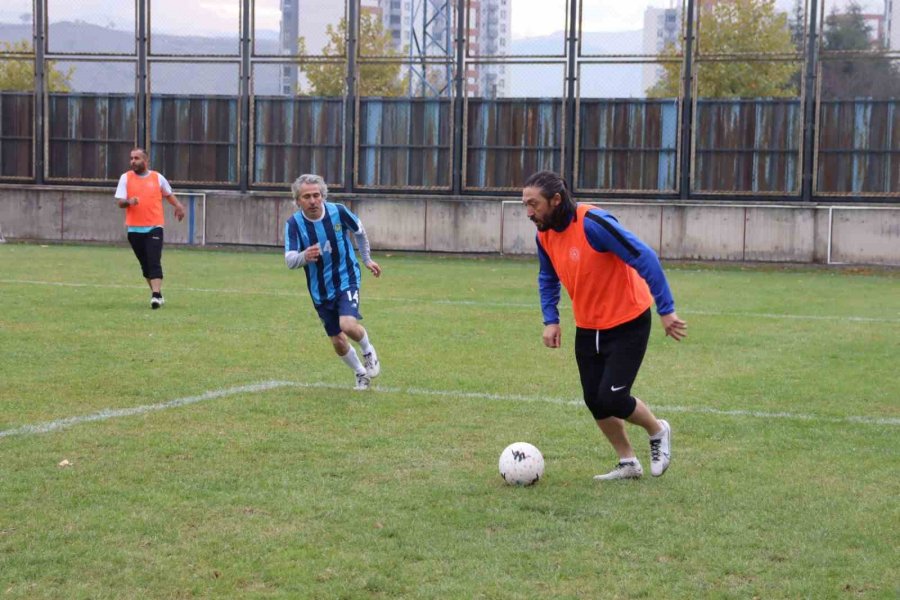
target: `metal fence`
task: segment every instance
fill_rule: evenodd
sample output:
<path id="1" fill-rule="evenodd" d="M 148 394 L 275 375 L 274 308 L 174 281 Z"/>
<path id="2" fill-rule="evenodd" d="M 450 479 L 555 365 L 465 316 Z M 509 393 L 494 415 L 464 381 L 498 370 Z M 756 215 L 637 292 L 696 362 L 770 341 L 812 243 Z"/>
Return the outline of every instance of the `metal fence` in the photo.
<path id="1" fill-rule="evenodd" d="M 698 100 L 697 105 L 693 191 L 795 195 L 800 187 L 802 108 L 800 100 Z M 590 192 L 616 191 L 674 193 L 677 187 L 678 100 L 591 100 L 579 103 L 577 189 Z M 361 99 L 355 188 L 379 190 L 451 190 L 452 102 L 445 99 Z M 464 153 L 467 191 L 515 189 L 531 172 L 542 169 L 561 170 L 563 152 L 563 101 L 550 99 L 478 99 L 467 102 Z M 286 187 L 301 170 L 319 173 L 342 188 L 344 146 L 344 101 L 340 98 L 256 97 L 253 113 L 252 187 Z M 823 101 L 819 118 L 817 192 L 824 195 L 895 193 L 900 185 L 900 101 Z M 237 187 L 239 170 L 239 98 L 160 95 L 151 98 L 149 139 L 155 167 L 176 183 L 217 187 Z M 49 94 L 48 180 L 52 182 L 114 182 L 126 165 L 129 149 L 135 144 L 136 108 L 134 97 L 125 95 Z M 2 92 L 0 96 L 0 174 L 4 180 L 33 181 L 33 94 Z"/>
<path id="2" fill-rule="evenodd" d="M 858 199 L 896 201 L 900 196 L 900 97 L 831 98 L 820 93 L 821 66 L 822 0 L 805 0 L 801 45 L 773 61 L 796 66 L 796 85 L 782 97 L 705 97 L 694 57 L 706 64 L 745 64 L 749 71 L 767 63 L 765 55 L 720 56 L 697 40 L 698 11 L 715 3 L 681 0 L 681 54 L 627 58 L 593 52 L 581 36 L 582 0 L 568 0 L 561 21 L 566 28 L 553 55 L 485 55 L 466 45 L 464 24 L 474 17 L 470 0 L 447 0 L 456 37 L 448 55 L 418 67 L 440 93 L 426 97 L 364 97 L 359 77 L 389 62 L 388 57 L 370 57 L 358 48 L 360 1 L 347 2 L 346 48 L 340 57 L 313 57 L 310 64 L 338 65 L 333 77 L 345 94 L 328 96 L 296 95 L 296 80 L 285 89 L 268 89 L 262 79 L 267 72 L 297 75 L 297 64 L 256 38 L 251 18 L 254 0 L 234 0 L 242 6 L 240 27 L 224 47 L 180 48 L 172 54 L 154 54 L 154 48 L 173 48 L 171 39 L 153 46 L 153 30 L 143 18 L 153 0 L 135 0 L 135 49 L 122 42 L 99 50 L 77 35 L 75 49 L 45 40 L 47 0 L 34 0 L 33 52 L 22 46 L 6 54 L 0 47 L 0 67 L 25 62 L 34 65 L 34 91 L 0 91 L 0 182 L 67 183 L 113 183 L 127 166 L 128 150 L 135 145 L 149 148 L 153 165 L 181 188 L 285 189 L 300 172 L 319 172 L 336 191 L 417 192 L 463 195 L 513 194 L 531 172 L 547 168 L 563 173 L 576 190 L 597 196 L 675 198 Z M 681 88 L 663 98 L 591 97 L 587 84 L 612 68 L 624 69 L 631 61 L 648 67 L 681 69 Z M 540 68 L 551 97 L 494 97 L 468 88 L 477 65 L 497 81 L 530 66 Z M 135 93 L 64 92 L 54 88 L 50 68 L 62 71 L 74 64 L 102 87 L 120 91 L 133 83 Z M 900 66 L 900 52 L 889 50 L 876 56 L 854 56 L 862 64 Z M 219 79 L 228 79 L 229 93 L 201 93 Z M 430 95 L 411 84 L 402 86 L 408 96 Z"/>

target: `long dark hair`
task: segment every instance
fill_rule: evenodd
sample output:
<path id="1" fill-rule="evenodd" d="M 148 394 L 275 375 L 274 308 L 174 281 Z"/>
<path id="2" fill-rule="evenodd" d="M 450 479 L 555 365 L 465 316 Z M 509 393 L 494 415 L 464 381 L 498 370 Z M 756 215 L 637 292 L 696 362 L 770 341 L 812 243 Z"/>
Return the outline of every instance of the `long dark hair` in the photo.
<path id="1" fill-rule="evenodd" d="M 562 229 L 569 223 L 576 214 L 576 203 L 568 189 L 566 180 L 554 172 L 545 170 L 534 173 L 528 177 L 522 187 L 534 187 L 539 189 L 542 196 L 548 200 L 558 193 L 563 200 L 552 215 L 550 226 L 555 229 Z"/>

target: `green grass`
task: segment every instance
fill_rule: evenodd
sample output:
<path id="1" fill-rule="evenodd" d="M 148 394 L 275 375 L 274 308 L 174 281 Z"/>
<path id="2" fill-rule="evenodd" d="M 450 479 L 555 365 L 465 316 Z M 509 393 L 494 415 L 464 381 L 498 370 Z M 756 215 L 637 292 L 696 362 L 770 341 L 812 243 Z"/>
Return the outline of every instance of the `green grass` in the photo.
<path id="1" fill-rule="evenodd" d="M 157 404 L 255 383 L 284 382 L 266 391 L 232 393 L 183 406 L 80 424 L 50 432 L 0 435 L 0 598 L 19 598 L 890 598 L 899 595 L 896 558 L 900 528 L 897 437 L 900 432 L 900 272 L 668 265 L 680 316 L 689 322 L 690 338 L 679 344 L 663 337 L 657 320 L 635 392 L 674 428 L 674 460 L 665 478 L 599 485 L 591 477 L 611 467 L 615 457 L 579 400 L 570 308 L 563 301 L 563 349 L 543 349 L 534 260 L 379 254 L 384 277 L 364 279 L 361 310 L 385 369 L 371 393 L 353 393 L 351 373 L 334 355 L 310 304 L 302 274 L 286 270 L 279 252 L 165 250 L 166 307 L 153 312 L 134 257 L 126 247 L 6 245 L 0 251 L 0 432 L 100 411 Z M 496 472 L 501 448 L 519 439 L 539 446 L 546 458 L 545 479 L 532 488 L 508 488 Z M 640 453 L 647 453 L 643 435 L 628 428 Z"/>

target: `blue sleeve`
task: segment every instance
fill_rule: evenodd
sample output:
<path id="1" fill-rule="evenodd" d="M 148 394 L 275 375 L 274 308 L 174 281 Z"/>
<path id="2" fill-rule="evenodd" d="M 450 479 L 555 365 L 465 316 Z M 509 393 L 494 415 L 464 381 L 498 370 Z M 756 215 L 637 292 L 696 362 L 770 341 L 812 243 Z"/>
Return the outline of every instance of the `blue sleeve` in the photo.
<path id="1" fill-rule="evenodd" d="M 293 217 L 291 217 L 286 221 L 285 228 L 284 243 L 285 241 L 285 252 L 302 250 L 302 243 L 298 225 Z"/>
<path id="2" fill-rule="evenodd" d="M 542 247 L 539 240 L 536 238 L 539 262 L 540 267 L 538 277 L 539 292 L 544 325 L 555 324 L 559 323 L 558 303 L 560 299 L 561 284 L 557 274 L 548 256 Z"/>
<path id="3" fill-rule="evenodd" d="M 341 224 L 346 227 L 355 232 L 360 231 L 360 222 L 359 218 L 342 204 L 336 204 L 340 218 Z"/>
<path id="4" fill-rule="evenodd" d="M 592 209 L 585 215 L 584 228 L 586 236 L 592 248 L 599 252 L 612 252 L 637 271 L 647 283 L 653 296 L 659 316 L 675 312 L 674 300 L 662 267 L 655 252 L 630 231 L 621 226 L 615 218 L 604 210 Z"/>

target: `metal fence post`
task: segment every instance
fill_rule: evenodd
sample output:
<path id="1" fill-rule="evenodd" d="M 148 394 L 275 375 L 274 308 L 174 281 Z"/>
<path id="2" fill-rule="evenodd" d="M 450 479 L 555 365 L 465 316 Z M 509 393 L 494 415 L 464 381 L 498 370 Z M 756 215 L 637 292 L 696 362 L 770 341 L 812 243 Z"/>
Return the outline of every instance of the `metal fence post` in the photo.
<path id="1" fill-rule="evenodd" d="M 456 61 L 455 94 L 453 100 L 454 119 L 453 124 L 452 177 L 452 194 L 461 196 L 463 188 L 463 182 L 462 177 L 464 152 L 463 154 L 464 130 L 466 125 L 463 121 L 465 116 L 464 105 L 466 98 L 465 48 L 466 42 L 466 0 L 457 0 L 457 25 L 455 57 Z"/>
<path id="2" fill-rule="evenodd" d="M 804 107 L 803 111 L 804 127 L 802 151 L 803 155 L 802 168 L 801 200 L 807 202 L 812 200 L 814 173 L 814 159 L 817 123 L 816 106 L 817 72 L 818 40 L 817 30 L 818 12 L 818 0 L 810 0 L 810 13 L 809 26 L 807 39 L 806 68 L 804 87 Z"/>
<path id="3" fill-rule="evenodd" d="M 681 148 L 679 180 L 680 184 L 680 199 L 686 199 L 690 198 L 692 173 L 691 147 L 693 135 L 694 119 L 692 91 L 693 75 L 694 25 L 694 14 L 695 0 L 687 0 L 687 11 L 684 50 L 685 57 L 682 87 L 683 95 L 681 115 Z"/>
<path id="4" fill-rule="evenodd" d="M 356 80 L 359 27 L 359 8 L 360 0 L 349 0 L 348 5 L 346 54 L 347 52 L 347 62 L 345 106 L 344 149 L 344 190 L 351 193 L 354 189 L 356 168 L 355 161 L 356 139 L 356 111 L 357 97 Z"/>
<path id="5" fill-rule="evenodd" d="M 239 129 L 239 186 L 241 192 L 245 192 L 249 189 L 250 169 L 250 128 L 251 124 L 250 105 L 250 92 L 252 37 L 250 11 L 251 13 L 251 0 L 242 0 L 241 49 L 241 63 L 239 97 L 240 122 Z"/>
<path id="6" fill-rule="evenodd" d="M 564 100 L 564 123 L 563 176 L 571 188 L 577 187 L 574 181 L 575 165 L 575 146 L 576 142 L 575 125 L 577 121 L 575 113 L 576 101 L 577 78 L 578 26 L 578 7 L 581 2 L 570 0 L 567 34 L 567 59 L 566 96 Z"/>
<path id="7" fill-rule="evenodd" d="M 43 0 L 34 3 L 34 27 L 33 31 L 34 69 L 34 114 L 35 118 L 34 129 L 34 172 L 36 184 L 41 184 L 45 183 L 45 162 L 47 138 L 45 131 L 45 109 L 47 105 L 45 96 L 44 71 L 46 19 Z"/>
<path id="8" fill-rule="evenodd" d="M 136 146 L 147 150 L 147 131 L 149 104 L 147 94 L 148 53 L 147 48 L 148 39 L 147 30 L 147 0 L 138 0 L 137 7 L 138 24 L 136 46 L 137 53 L 136 86 L 136 105 L 135 109 L 136 121 Z"/>

